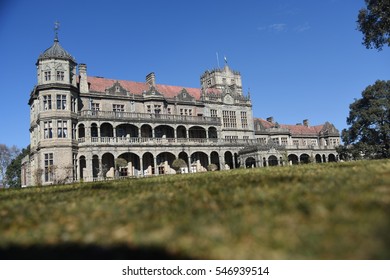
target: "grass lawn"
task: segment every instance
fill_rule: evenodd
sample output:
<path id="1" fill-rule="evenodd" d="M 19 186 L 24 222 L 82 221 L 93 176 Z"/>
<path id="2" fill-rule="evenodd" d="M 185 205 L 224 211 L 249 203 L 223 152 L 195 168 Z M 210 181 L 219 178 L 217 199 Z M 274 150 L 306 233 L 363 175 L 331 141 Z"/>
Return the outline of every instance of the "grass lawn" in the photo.
<path id="1" fill-rule="evenodd" d="M 296 166 L 233 170 L 193 174 L 174 175 L 116 181 L 8 190 L 0 190 L 0 258 L 25 259 L 84 259 L 129 259 L 134 258 L 147 259 L 175 258 L 204 259 L 390 259 L 390 160 L 384 161 L 364 161 L 345 163 L 313 164 Z"/>

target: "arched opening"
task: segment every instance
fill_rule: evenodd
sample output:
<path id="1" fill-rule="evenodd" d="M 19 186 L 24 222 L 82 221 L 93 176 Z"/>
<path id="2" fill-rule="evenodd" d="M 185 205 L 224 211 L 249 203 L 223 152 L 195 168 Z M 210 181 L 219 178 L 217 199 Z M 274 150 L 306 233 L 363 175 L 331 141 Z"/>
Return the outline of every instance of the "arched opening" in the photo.
<path id="1" fill-rule="evenodd" d="M 113 137 L 113 126 L 109 123 L 103 123 L 102 125 L 101 123 L 100 129 L 100 133 L 101 137 Z"/>
<path id="2" fill-rule="evenodd" d="M 277 166 L 278 164 L 278 158 L 276 156 L 272 155 L 268 157 L 268 165 L 271 166 Z"/>
<path id="3" fill-rule="evenodd" d="M 189 164 L 188 159 L 188 154 L 185 152 L 183 151 L 179 153 L 178 158 L 184 160 L 186 163 L 188 168 Z"/>
<path id="4" fill-rule="evenodd" d="M 215 139 L 215 141 L 218 137 L 217 133 L 217 129 L 214 127 L 210 127 L 208 130 L 208 138 L 211 139 Z"/>
<path id="5" fill-rule="evenodd" d="M 155 137 L 158 138 L 174 138 L 174 129 L 170 126 L 164 125 L 160 125 L 156 127 L 155 128 Z"/>
<path id="6" fill-rule="evenodd" d="M 104 153 L 102 157 L 102 165 L 101 170 L 103 177 L 114 177 L 115 175 L 115 163 L 114 156 L 110 153 Z"/>
<path id="7" fill-rule="evenodd" d="M 219 156 L 217 152 L 213 151 L 214 152 L 211 152 L 210 158 L 211 164 L 215 164 L 218 168 L 219 170 L 221 169 L 220 164 Z"/>
<path id="8" fill-rule="evenodd" d="M 99 159 L 98 155 L 93 155 L 92 160 L 92 168 L 93 178 L 97 178 L 100 170 L 99 165 Z"/>
<path id="9" fill-rule="evenodd" d="M 336 156 L 333 154 L 329 154 L 328 157 L 328 162 L 336 162 Z"/>
<path id="10" fill-rule="evenodd" d="M 152 131 L 152 127 L 149 125 L 145 124 L 141 126 L 141 137 L 148 138 L 152 138 L 153 136 Z"/>
<path id="11" fill-rule="evenodd" d="M 98 137 L 98 127 L 96 123 L 92 123 L 91 126 L 91 137 Z"/>
<path id="12" fill-rule="evenodd" d="M 157 157 L 158 174 L 176 174 L 176 172 L 175 170 L 171 168 L 172 164 L 175 159 L 175 155 L 171 154 L 173 153 L 166 152 L 165 152 L 158 154 Z"/>
<path id="13" fill-rule="evenodd" d="M 208 161 L 208 155 L 203 152 L 196 152 L 191 155 L 191 172 L 198 172 L 207 171 Z"/>
<path id="14" fill-rule="evenodd" d="M 139 137 L 138 128 L 137 126 L 130 124 L 121 124 L 116 127 L 116 136 L 124 138 L 124 137 L 128 138 L 133 137 Z"/>
<path id="15" fill-rule="evenodd" d="M 294 154 L 290 154 L 289 156 L 288 154 L 288 159 L 289 163 L 293 164 L 295 165 L 299 163 L 298 156 Z"/>
<path id="16" fill-rule="evenodd" d="M 256 167 L 256 162 L 255 158 L 251 157 L 250 157 L 246 159 L 245 162 L 245 167 L 248 168 L 252 168 Z"/>
<path id="17" fill-rule="evenodd" d="M 122 154 L 117 158 L 122 158 L 126 160 L 127 164 L 127 166 L 123 166 L 119 168 L 120 176 L 138 176 L 138 173 L 140 169 L 140 159 L 138 155 L 130 152 L 127 152 Z"/>
<path id="18" fill-rule="evenodd" d="M 85 128 L 84 124 L 79 124 L 78 127 L 78 137 L 80 138 L 84 138 L 85 136 Z"/>
<path id="19" fill-rule="evenodd" d="M 79 159 L 79 169 L 80 179 L 84 179 L 84 172 L 86 168 L 86 160 L 85 156 L 81 156 Z"/>
<path id="20" fill-rule="evenodd" d="M 310 156 L 307 154 L 302 154 L 300 157 L 300 162 L 304 164 L 306 164 L 310 163 Z"/>
<path id="21" fill-rule="evenodd" d="M 234 165 L 233 167 L 233 156 L 231 152 L 230 151 L 226 151 L 224 155 L 225 165 L 227 164 L 229 168 L 229 169 L 233 169 Z"/>
<path id="22" fill-rule="evenodd" d="M 315 158 L 316 162 L 317 163 L 321 163 L 322 161 L 321 155 L 320 154 L 316 154 Z"/>
<path id="23" fill-rule="evenodd" d="M 178 126 L 177 129 L 177 138 L 187 138 L 187 134 L 186 129 L 184 126 Z"/>
<path id="24" fill-rule="evenodd" d="M 237 153 L 234 153 L 235 168 L 239 168 L 240 166 L 239 157 Z"/>
<path id="25" fill-rule="evenodd" d="M 206 130 L 203 128 L 198 126 L 194 126 L 189 129 L 189 138 L 196 139 L 206 138 Z"/>
<path id="26" fill-rule="evenodd" d="M 143 165 L 144 175 L 146 176 L 155 174 L 154 160 L 153 155 L 149 152 L 147 152 L 142 155 L 143 160 Z"/>

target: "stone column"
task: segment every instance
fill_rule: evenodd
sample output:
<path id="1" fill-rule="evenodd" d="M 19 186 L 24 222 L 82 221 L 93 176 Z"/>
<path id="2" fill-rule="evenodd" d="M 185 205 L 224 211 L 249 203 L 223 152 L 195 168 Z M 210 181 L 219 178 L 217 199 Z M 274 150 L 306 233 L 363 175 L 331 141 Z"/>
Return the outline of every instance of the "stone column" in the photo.
<path id="1" fill-rule="evenodd" d="M 157 163 L 157 157 L 155 156 L 153 156 L 154 166 L 155 171 L 155 175 L 159 175 L 159 173 Z"/>

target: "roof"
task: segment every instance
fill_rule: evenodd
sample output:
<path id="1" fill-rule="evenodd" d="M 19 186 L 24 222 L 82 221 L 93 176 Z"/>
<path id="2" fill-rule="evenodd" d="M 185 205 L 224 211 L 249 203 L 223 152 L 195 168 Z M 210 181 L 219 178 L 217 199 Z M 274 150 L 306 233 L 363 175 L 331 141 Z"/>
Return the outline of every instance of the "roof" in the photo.
<path id="1" fill-rule="evenodd" d="M 298 125 L 280 124 L 275 123 L 259 118 L 255 118 L 257 119 L 254 119 L 255 124 L 259 122 L 261 126 L 265 129 L 275 128 L 278 127 L 284 129 L 288 129 L 292 135 L 317 135 L 323 130 L 324 126 L 324 124 L 313 126 L 309 126 L 297 124 Z M 259 131 L 256 129 L 256 125 L 255 126 L 255 130 Z"/>
<path id="2" fill-rule="evenodd" d="M 90 92 L 98 92 L 105 93 L 106 89 L 111 88 L 114 84 L 118 82 L 125 90 L 132 94 L 142 95 L 146 91 L 150 90 L 150 86 L 144 82 L 139 82 L 123 80 L 119 80 L 92 76 L 88 76 L 87 80 L 90 85 Z M 191 88 L 187 87 L 156 84 L 156 90 L 167 98 L 173 98 L 182 92 L 183 88 L 192 96 L 197 100 L 199 100 L 201 95 L 200 89 L 196 88 Z"/>
<path id="3" fill-rule="evenodd" d="M 56 58 L 70 60 L 75 63 L 76 63 L 76 61 L 74 57 L 64 49 L 62 47 L 59 43 L 59 41 L 57 37 L 56 37 L 52 46 L 44 51 L 39 57 L 38 60 Z"/>

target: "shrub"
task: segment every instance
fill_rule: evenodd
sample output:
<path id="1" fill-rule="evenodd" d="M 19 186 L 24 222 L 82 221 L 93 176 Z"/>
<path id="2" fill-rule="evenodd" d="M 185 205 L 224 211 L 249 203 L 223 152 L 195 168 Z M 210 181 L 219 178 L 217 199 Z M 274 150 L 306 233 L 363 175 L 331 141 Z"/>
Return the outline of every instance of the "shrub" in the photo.
<path id="1" fill-rule="evenodd" d="M 214 171 L 218 170 L 218 166 L 217 165 L 212 163 L 213 164 L 209 164 L 207 167 L 207 170 L 210 171 Z"/>
<path id="2" fill-rule="evenodd" d="M 172 168 L 177 172 L 182 168 L 187 167 L 187 166 L 186 162 L 182 159 L 178 158 L 174 160 L 172 164 Z"/>

